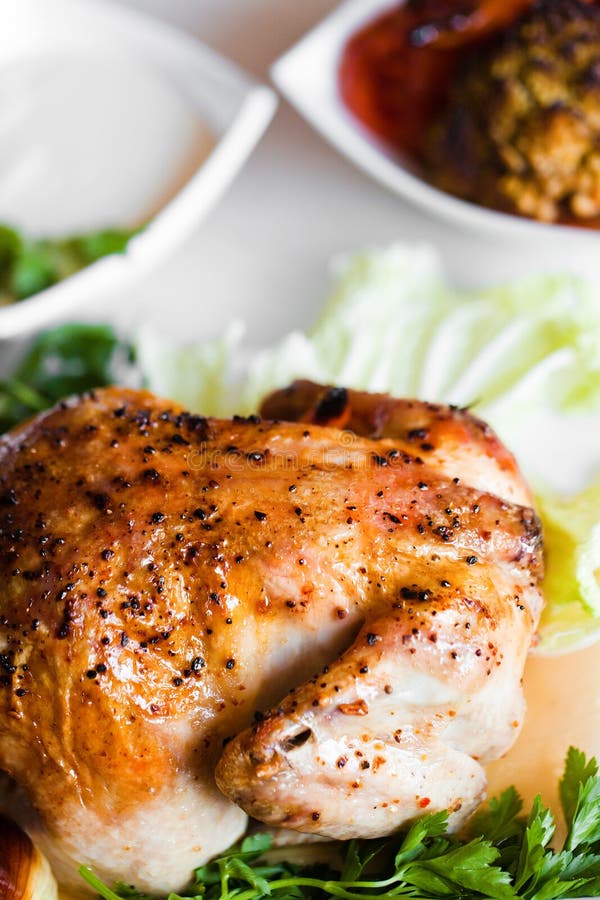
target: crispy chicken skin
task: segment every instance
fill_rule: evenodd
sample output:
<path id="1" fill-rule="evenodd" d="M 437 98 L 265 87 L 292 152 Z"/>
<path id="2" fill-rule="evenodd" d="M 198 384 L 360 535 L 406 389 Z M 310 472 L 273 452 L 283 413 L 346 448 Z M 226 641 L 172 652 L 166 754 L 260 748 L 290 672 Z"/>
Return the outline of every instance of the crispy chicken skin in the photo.
<path id="1" fill-rule="evenodd" d="M 112 388 L 69 401 L 0 439 L 0 766 L 12 780 L 4 803 L 47 852 L 61 881 L 77 885 L 76 864 L 89 863 L 108 881 L 120 879 L 157 892 L 184 886 L 193 868 L 240 837 L 248 813 L 268 823 L 333 837 L 385 835 L 425 811 L 449 807 L 457 826 L 482 798 L 486 786 L 481 763 L 499 756 L 513 743 L 524 715 L 520 676 L 542 606 L 540 529 L 514 461 L 487 427 L 463 411 L 300 383 L 266 400 L 262 419 L 205 420 L 145 393 Z"/>

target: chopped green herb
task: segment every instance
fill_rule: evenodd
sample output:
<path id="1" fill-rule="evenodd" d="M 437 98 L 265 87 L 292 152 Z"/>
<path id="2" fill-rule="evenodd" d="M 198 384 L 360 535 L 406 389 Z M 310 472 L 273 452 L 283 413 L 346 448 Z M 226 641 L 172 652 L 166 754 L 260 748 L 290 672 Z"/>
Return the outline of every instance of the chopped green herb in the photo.
<path id="1" fill-rule="evenodd" d="M 29 297 L 57 283 L 101 258 L 108 255 L 124 253 L 132 237 L 139 232 L 141 228 L 127 229 L 106 229 L 82 235 L 63 238 L 29 239 L 11 226 L 0 224 L 0 306 Z"/>
<path id="2" fill-rule="evenodd" d="M 114 381 L 113 365 L 118 351 L 122 353 L 125 349 L 110 326 L 87 324 L 71 324 L 61 326 L 39 335 L 9 378 L 0 381 L 0 432 L 7 430 L 30 416 L 47 408 L 67 396 L 110 384 Z"/>
<path id="3" fill-rule="evenodd" d="M 338 870 L 325 866 L 301 866 L 275 859 L 290 849 L 264 854 L 271 849 L 271 839 L 263 834 L 249 837 L 222 856 L 196 870 L 191 888 L 180 894 L 170 893 L 166 900 L 261 900 L 268 897 L 277 900 L 314 900 L 331 897 L 347 900 L 386 900 L 403 896 L 419 900 L 516 900 L 546 900 L 597 895 L 600 891 L 600 781 L 596 759 L 587 760 L 583 752 L 570 748 L 559 789 L 567 826 L 567 839 L 559 851 L 550 847 L 555 829 L 554 817 L 537 796 L 527 819 L 521 815 L 522 801 L 514 788 L 509 788 L 472 819 L 468 835 L 458 836 L 446 833 L 447 813 L 433 813 L 414 823 L 406 833 L 375 841 L 351 841 L 341 845 L 342 863 Z M 111 891 L 87 866 L 79 870 L 84 880 L 106 900 L 146 900 L 146 895 L 119 884 Z"/>

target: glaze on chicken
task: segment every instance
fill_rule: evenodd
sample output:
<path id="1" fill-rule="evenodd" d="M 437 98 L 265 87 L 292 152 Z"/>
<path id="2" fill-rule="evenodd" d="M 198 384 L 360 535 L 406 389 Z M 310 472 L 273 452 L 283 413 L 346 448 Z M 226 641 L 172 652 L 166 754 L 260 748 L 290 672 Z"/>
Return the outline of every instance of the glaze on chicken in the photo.
<path id="1" fill-rule="evenodd" d="M 458 826 L 485 795 L 484 763 L 503 754 L 517 736 L 524 713 L 520 677 L 542 606 L 540 529 L 513 458 L 488 428 L 464 411 L 302 383 L 270 397 L 261 418 L 203 419 L 144 392 L 110 388 L 70 401 L 17 429 L 0 442 L 0 767 L 10 778 L 3 804 L 47 853 L 61 882 L 77 885 L 76 865 L 86 862 L 110 882 L 119 879 L 156 893 L 183 887 L 197 865 L 238 839 L 249 814 L 271 825 L 338 838 L 385 835 L 426 811 L 448 808 Z"/>

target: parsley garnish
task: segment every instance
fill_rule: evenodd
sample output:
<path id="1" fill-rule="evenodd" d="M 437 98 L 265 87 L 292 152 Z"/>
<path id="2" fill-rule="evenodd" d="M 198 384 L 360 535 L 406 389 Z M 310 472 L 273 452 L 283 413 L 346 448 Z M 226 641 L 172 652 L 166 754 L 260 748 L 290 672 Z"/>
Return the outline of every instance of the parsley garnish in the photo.
<path id="1" fill-rule="evenodd" d="M 114 365 L 119 355 L 126 361 L 130 349 L 118 339 L 113 329 L 107 325 L 83 324 L 67 324 L 52 329 L 39 335 L 9 377 L 0 381 L 0 434 L 29 417 L 48 408 L 71 394 L 77 394 L 113 383 L 115 379 Z"/>
<path id="2" fill-rule="evenodd" d="M 10 225 L 0 224 L 0 305 L 25 299 L 48 288 L 107 255 L 124 253 L 132 237 L 139 233 L 140 227 L 129 229 L 105 229 L 80 235 L 63 238 L 31 239 Z"/>
<path id="3" fill-rule="evenodd" d="M 570 747 L 560 785 L 560 796 L 567 827 L 565 843 L 559 851 L 549 846 L 556 828 L 552 814 L 537 796 L 528 817 L 522 816 L 522 801 L 514 787 L 506 790 L 472 818 L 468 834 L 460 836 L 447 834 L 447 813 L 433 813 L 416 822 L 406 833 L 375 841 L 354 840 L 338 846 L 342 859 L 340 867 L 300 866 L 277 859 L 285 850 L 274 851 L 265 858 L 265 853 L 271 849 L 271 839 L 265 835 L 250 836 L 219 858 L 196 870 L 193 884 L 183 894 L 169 893 L 167 900 L 263 900 L 314 900 L 331 897 L 346 900 L 380 900 L 405 896 L 417 900 L 514 900 L 551 900 L 600 894 L 600 779 L 595 758 L 588 760 L 582 752 Z M 85 866 L 79 870 L 85 881 L 105 900 L 145 900 L 147 896 L 121 884 L 110 890 Z"/>

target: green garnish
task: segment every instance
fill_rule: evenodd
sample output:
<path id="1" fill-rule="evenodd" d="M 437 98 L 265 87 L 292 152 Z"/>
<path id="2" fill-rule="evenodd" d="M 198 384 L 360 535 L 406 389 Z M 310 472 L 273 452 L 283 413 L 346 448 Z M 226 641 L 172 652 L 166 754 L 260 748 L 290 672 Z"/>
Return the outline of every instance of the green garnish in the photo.
<path id="1" fill-rule="evenodd" d="M 280 900 L 302 900 L 333 897 L 345 900 L 371 900 L 406 896 L 418 900 L 475 900 L 480 898 L 542 900 L 599 895 L 600 891 L 600 779 L 595 758 L 588 760 L 582 752 L 570 747 L 560 785 L 560 797 L 568 835 L 558 851 L 549 846 L 555 831 L 554 817 L 537 796 L 528 817 L 521 816 L 522 801 L 514 787 L 506 790 L 471 819 L 468 835 L 459 836 L 446 834 L 447 813 L 427 814 L 403 834 L 376 841 L 353 840 L 339 846 L 343 860 L 340 867 L 300 866 L 274 858 L 290 849 L 274 851 L 266 861 L 263 854 L 271 849 L 271 839 L 265 835 L 250 836 L 219 858 L 196 870 L 193 884 L 183 894 L 169 893 L 167 900 L 259 900 L 270 897 Z M 147 896 L 121 884 L 110 890 L 88 867 L 79 869 L 83 879 L 105 900 L 146 900 Z"/>
<path id="2" fill-rule="evenodd" d="M 110 326 L 87 324 L 71 324 L 61 326 L 39 335 L 11 375 L 6 380 L 0 380 L 0 432 L 7 430 L 30 416 L 47 408 L 70 395 L 110 384 L 115 380 L 113 367 L 117 351 L 125 349 Z"/>
<path id="3" fill-rule="evenodd" d="M 543 521 L 545 567 L 544 590 L 549 602 L 542 615 L 540 632 L 542 640 L 541 650 L 549 653 L 562 652 L 578 642 L 592 643 L 600 634 L 600 480 L 596 480 L 572 497 L 562 498 L 549 491 L 539 494 L 536 499 L 536 508 Z"/>
<path id="4" fill-rule="evenodd" d="M 77 236 L 61 238 L 29 239 L 18 230 L 5 224 L 0 224 L 0 306 L 27 298 L 57 283 L 101 258 L 108 255 L 124 253 L 132 237 L 139 232 L 141 228 L 127 229 L 106 229 Z"/>

